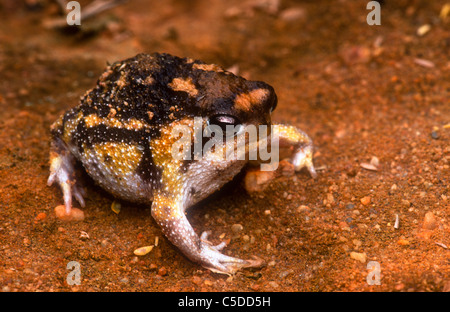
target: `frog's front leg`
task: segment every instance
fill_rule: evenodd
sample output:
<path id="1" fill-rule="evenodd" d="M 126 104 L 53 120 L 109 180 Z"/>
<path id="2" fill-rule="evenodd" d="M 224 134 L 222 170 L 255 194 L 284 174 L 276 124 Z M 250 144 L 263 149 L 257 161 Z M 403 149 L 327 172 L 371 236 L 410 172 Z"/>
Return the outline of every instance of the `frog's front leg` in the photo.
<path id="1" fill-rule="evenodd" d="M 84 190 L 77 182 L 75 178 L 75 165 L 76 159 L 67 148 L 64 142 L 60 138 L 56 138 L 51 142 L 50 157 L 50 173 L 47 184 L 50 186 L 56 181 L 59 185 L 63 193 L 66 215 L 70 215 L 72 207 L 72 197 L 73 195 L 83 208 L 85 204 L 83 197 L 85 194 Z"/>
<path id="2" fill-rule="evenodd" d="M 206 239 L 209 232 L 205 232 L 199 237 L 190 224 L 185 215 L 182 200 L 178 200 L 176 196 L 165 196 L 158 193 L 154 198 L 151 210 L 152 216 L 161 228 L 165 236 L 176 246 L 183 252 L 183 254 L 193 261 L 214 272 L 230 275 L 243 268 L 254 267 L 260 267 L 264 261 L 258 259 L 244 260 L 224 255 L 219 251 L 225 246 L 225 242 L 215 246 Z"/>
<path id="3" fill-rule="evenodd" d="M 280 151 L 287 148 L 292 149 L 290 157 L 292 164 L 294 165 L 295 171 L 298 171 L 305 167 L 306 167 L 309 172 L 314 179 L 317 175 L 313 163 L 313 145 L 312 141 L 308 135 L 299 129 L 293 126 L 283 125 L 273 125 L 272 130 L 272 136 L 278 139 Z"/>

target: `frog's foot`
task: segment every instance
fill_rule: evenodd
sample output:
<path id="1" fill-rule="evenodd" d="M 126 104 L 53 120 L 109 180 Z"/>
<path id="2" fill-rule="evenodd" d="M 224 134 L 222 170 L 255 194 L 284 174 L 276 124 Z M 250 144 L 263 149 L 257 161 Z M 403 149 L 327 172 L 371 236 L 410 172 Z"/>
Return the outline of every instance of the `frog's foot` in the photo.
<path id="1" fill-rule="evenodd" d="M 50 154 L 50 174 L 47 183 L 48 186 L 52 185 L 55 181 L 59 184 L 63 193 L 66 214 L 68 215 L 71 213 L 72 205 L 72 196 L 74 196 L 81 206 L 85 206 L 84 198 L 85 192 L 83 188 L 75 178 L 75 170 L 74 168 L 75 160 L 73 156 L 64 146 L 62 142 L 53 142 Z"/>
<path id="2" fill-rule="evenodd" d="M 289 147 L 293 148 L 293 152 L 290 156 L 291 161 L 294 166 L 295 171 L 299 171 L 305 167 L 310 173 L 313 178 L 318 177 L 313 164 L 313 143 L 309 136 L 304 132 L 297 128 L 292 126 L 280 125 L 274 125 L 274 131 L 279 140 L 280 147 Z"/>
<path id="3" fill-rule="evenodd" d="M 221 243 L 215 246 L 207 240 L 208 232 L 204 232 L 200 237 L 197 235 L 187 219 L 181 203 L 174 200 L 177 196 L 160 196 L 158 193 L 154 198 L 152 205 L 152 215 L 156 222 L 160 225 L 163 232 L 168 239 L 184 253 L 184 255 L 193 261 L 214 272 L 231 275 L 244 268 L 255 267 L 260 267 L 264 262 L 260 259 L 243 260 L 225 255 L 219 252 L 227 245 L 225 243 Z"/>
<path id="4" fill-rule="evenodd" d="M 305 145 L 307 146 L 300 147 L 296 150 L 291 159 L 292 162 L 294 166 L 295 171 L 299 171 L 303 168 L 306 167 L 309 172 L 313 178 L 317 178 L 317 174 L 313 164 L 313 150 L 311 145 Z"/>
<path id="5" fill-rule="evenodd" d="M 263 260 L 254 256 L 254 259 L 244 260 L 224 255 L 218 251 L 222 250 L 226 245 L 225 241 L 215 246 L 211 245 L 213 244 L 207 240 L 207 237 L 210 233 L 210 231 L 204 231 L 200 237 L 201 241 L 200 246 L 201 262 L 202 266 L 216 273 L 226 274 L 230 275 L 235 273 L 239 270 L 245 268 L 256 268 L 260 267 L 264 264 Z"/>

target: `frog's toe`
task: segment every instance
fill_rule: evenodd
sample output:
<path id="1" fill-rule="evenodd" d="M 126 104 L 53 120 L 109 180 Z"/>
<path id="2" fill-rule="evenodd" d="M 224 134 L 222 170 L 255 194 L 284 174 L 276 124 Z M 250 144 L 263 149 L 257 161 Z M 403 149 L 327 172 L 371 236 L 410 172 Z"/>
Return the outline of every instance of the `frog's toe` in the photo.
<path id="1" fill-rule="evenodd" d="M 220 244 L 213 246 L 211 242 L 207 239 L 208 237 L 211 233 L 211 231 L 205 231 L 201 234 L 200 238 L 202 241 L 210 245 L 211 247 L 212 248 L 218 251 L 222 250 L 223 248 L 227 246 L 227 243 L 225 242 L 221 242 Z"/>
<path id="2" fill-rule="evenodd" d="M 65 147 L 63 143 L 59 141 L 52 142 L 52 149 L 50 155 L 50 174 L 46 184 L 49 186 L 56 182 L 60 187 L 63 193 L 64 202 L 66 214 L 69 215 L 72 208 L 72 197 L 74 197 L 80 204 L 83 208 L 85 206 L 84 195 L 85 197 L 85 192 L 83 188 L 75 178 L 74 158 Z"/>
<path id="3" fill-rule="evenodd" d="M 300 171 L 302 168 L 306 167 L 309 172 L 313 178 L 317 178 L 317 174 L 313 164 L 312 147 L 310 146 L 305 146 L 307 147 L 302 147 L 298 149 L 295 153 L 292 158 L 292 162 L 296 171 Z"/>
<path id="4" fill-rule="evenodd" d="M 85 207 L 84 195 L 85 197 L 86 195 L 86 193 L 83 187 L 77 183 L 72 187 L 72 193 L 73 195 L 79 203 L 81 207 Z"/>
<path id="5" fill-rule="evenodd" d="M 262 259 L 255 257 L 252 259 L 245 260 L 225 255 L 219 252 L 219 250 L 226 246 L 222 243 L 216 246 L 212 246 L 210 243 L 202 241 L 201 244 L 201 252 L 202 266 L 216 273 L 231 275 L 242 269 L 247 268 L 257 268 L 261 267 L 265 263 Z"/>

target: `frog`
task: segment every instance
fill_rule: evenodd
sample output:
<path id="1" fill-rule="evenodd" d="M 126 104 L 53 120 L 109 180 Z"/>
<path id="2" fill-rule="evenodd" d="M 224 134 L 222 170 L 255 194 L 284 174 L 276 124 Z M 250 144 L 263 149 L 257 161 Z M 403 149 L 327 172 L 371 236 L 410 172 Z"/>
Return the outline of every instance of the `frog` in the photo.
<path id="1" fill-rule="evenodd" d="M 247 152 L 256 149 L 260 143 L 276 135 L 280 146 L 288 147 L 289 157 L 296 171 L 306 168 L 314 178 L 316 174 L 313 163 L 313 143 L 309 136 L 295 126 L 272 124 L 271 115 L 277 105 L 278 99 L 273 87 L 265 82 L 248 80 L 216 65 L 186 57 L 180 57 L 165 53 L 140 53 L 133 57 L 109 64 L 98 79 L 96 85 L 82 96 L 78 105 L 64 112 L 50 127 L 51 140 L 50 147 L 48 185 L 57 184 L 62 190 L 65 212 L 68 216 L 73 208 L 73 197 L 84 208 L 85 189 L 77 175 L 81 168 L 103 189 L 120 199 L 150 206 L 151 215 L 167 239 L 190 260 L 213 272 L 231 275 L 243 269 L 262 267 L 264 260 L 255 256 L 242 259 L 221 253 L 227 242 L 214 245 L 207 237 L 212 231 L 204 231 L 201 235 L 197 234 L 187 218 L 187 210 L 220 189 L 242 171 L 247 164 L 256 160 L 217 157 L 217 151 L 236 141 L 229 140 L 216 146 L 213 152 L 208 150 L 200 157 L 180 158 L 174 156 L 172 147 L 180 138 L 180 133 L 176 134 L 173 129 L 181 126 L 193 129 L 197 120 L 197 127 L 204 129 L 211 125 L 224 130 L 223 136 L 232 137 L 237 133 L 226 133 L 228 127 L 268 126 L 265 136 L 251 143 L 246 141 Z M 199 138 L 193 131 L 187 138 L 192 144 L 208 142 L 208 137 Z"/>

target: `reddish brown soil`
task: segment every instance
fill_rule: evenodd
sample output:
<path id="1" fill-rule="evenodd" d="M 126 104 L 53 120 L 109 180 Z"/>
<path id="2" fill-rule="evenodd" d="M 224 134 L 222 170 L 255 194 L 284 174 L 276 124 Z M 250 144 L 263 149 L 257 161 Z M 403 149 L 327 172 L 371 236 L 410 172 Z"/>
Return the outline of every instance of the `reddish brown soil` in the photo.
<path id="1" fill-rule="evenodd" d="M 39 6 L 25 6 L 22 1 L 6 0 L 0 4 L 0 248 L 0 286 L 3 291 L 433 291 L 450 290 L 450 195 L 449 191 L 450 129 L 450 46 L 449 17 L 446 22 L 438 16 L 445 1 L 383 1 L 380 26 L 367 26 L 367 1 L 282 1 L 274 10 L 256 5 L 262 0 L 130 1 L 83 23 L 82 32 L 72 33 L 45 28 L 42 23 L 58 15 L 57 7 L 51 1 L 25 1 Z M 248 78 L 266 81 L 275 87 L 280 100 L 273 121 L 296 125 L 308 133 L 315 141 L 315 165 L 321 170 L 315 181 L 305 172 L 275 180 L 264 192 L 247 195 L 239 179 L 191 211 L 188 216 L 198 233 L 210 228 L 212 241 L 229 240 L 225 253 L 245 258 L 255 254 L 268 264 L 258 271 L 245 271 L 232 277 L 214 274 L 189 261 L 165 239 L 151 217 L 149 208 L 123 203 L 119 215 L 110 209 L 114 199 L 87 179 L 88 193 L 84 221 L 68 223 L 55 218 L 54 208 L 63 202 L 60 189 L 46 186 L 48 173 L 49 125 L 65 110 L 76 105 L 80 96 L 94 85 L 106 64 L 144 52 L 157 51 L 200 59 L 228 68 L 237 65 L 241 74 Z M 66 281 L 68 261 L 79 261 L 81 271 L 81 286 L 69 286 Z M 381 270 L 380 285 L 368 285 L 368 261 L 378 261 Z M 138 257 L 133 254 L 134 248 L 154 244 L 155 237 L 159 237 L 159 244 L 146 256 Z M 380 161 L 376 172 L 362 168 L 360 163 L 369 163 L 374 156 Z M 426 23 L 432 28 L 420 37 L 416 31 Z M 232 231 L 232 224 L 241 224 L 243 228 L 238 234 Z M 424 225 L 426 212 L 436 220 Z M 394 228 L 396 214 L 399 219 L 399 228 Z M 82 238 L 82 230 L 90 238 Z"/>

